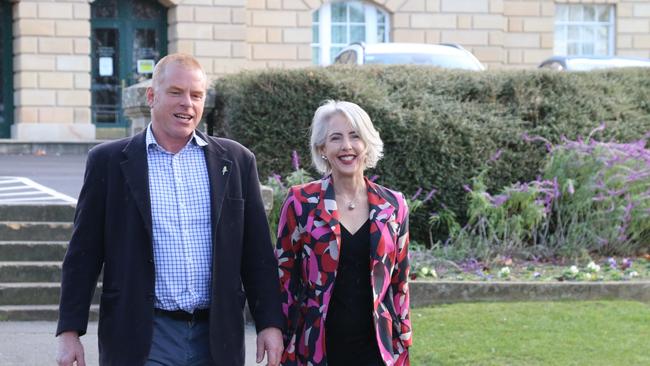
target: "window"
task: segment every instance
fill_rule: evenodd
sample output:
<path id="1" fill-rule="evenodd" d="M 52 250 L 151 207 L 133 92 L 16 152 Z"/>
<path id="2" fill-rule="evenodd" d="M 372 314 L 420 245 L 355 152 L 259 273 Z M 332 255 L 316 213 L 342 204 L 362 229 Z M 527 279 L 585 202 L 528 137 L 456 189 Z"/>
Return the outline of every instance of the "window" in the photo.
<path id="1" fill-rule="evenodd" d="M 91 83 L 92 122 L 103 128 L 118 128 L 130 124 L 123 112 L 122 100 L 123 88 L 151 78 L 153 66 L 167 51 L 167 9 L 156 0 L 94 0 L 91 5 Z"/>
<path id="2" fill-rule="evenodd" d="M 372 5 L 359 2 L 339 2 L 325 4 L 313 13 L 312 24 L 312 62 L 317 65 L 330 65 L 337 53 L 345 46 L 353 42 L 364 42 L 369 43 L 388 42 L 389 36 L 388 14 Z"/>
<path id="3" fill-rule="evenodd" d="M 556 4 L 554 54 L 558 55 L 601 56 L 610 56 L 614 54 L 614 6 L 608 5 L 566 4 Z"/>

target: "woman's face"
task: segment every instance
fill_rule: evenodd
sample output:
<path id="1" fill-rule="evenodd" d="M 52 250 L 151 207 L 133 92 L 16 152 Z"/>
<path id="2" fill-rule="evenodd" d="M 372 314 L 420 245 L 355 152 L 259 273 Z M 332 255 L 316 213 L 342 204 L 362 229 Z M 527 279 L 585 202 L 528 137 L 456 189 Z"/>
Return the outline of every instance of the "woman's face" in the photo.
<path id="1" fill-rule="evenodd" d="M 363 176 L 366 156 L 366 146 L 357 132 L 342 114 L 334 114 L 329 121 L 325 144 L 321 149 L 321 153 L 326 156 L 334 176 Z"/>

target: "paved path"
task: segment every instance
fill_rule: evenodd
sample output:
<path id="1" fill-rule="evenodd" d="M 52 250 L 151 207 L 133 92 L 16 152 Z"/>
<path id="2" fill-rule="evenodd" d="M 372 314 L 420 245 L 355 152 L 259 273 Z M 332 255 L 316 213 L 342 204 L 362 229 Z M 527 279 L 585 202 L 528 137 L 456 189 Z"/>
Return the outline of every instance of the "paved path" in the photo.
<path id="1" fill-rule="evenodd" d="M 24 204 L 39 203 L 43 204 L 58 203 L 71 203 L 76 204 L 77 200 L 69 196 L 37 183 L 30 179 L 23 177 L 0 176 L 0 204 Z"/>
<path id="2" fill-rule="evenodd" d="M 57 340 L 54 336 L 56 322 L 0 322 L 0 366 L 34 366 L 55 365 L 55 361 L 57 346 Z M 88 334 L 81 338 L 85 349 L 87 366 L 98 366 L 97 337 L 97 322 L 89 323 Z M 255 329 L 251 326 L 246 326 L 246 366 L 256 366 L 255 359 Z"/>
<path id="3" fill-rule="evenodd" d="M 86 155 L 47 155 L 43 156 L 31 155 L 4 155 L 0 154 L 0 176 L 22 177 L 29 178 L 30 180 L 76 199 L 82 186 L 85 167 Z"/>

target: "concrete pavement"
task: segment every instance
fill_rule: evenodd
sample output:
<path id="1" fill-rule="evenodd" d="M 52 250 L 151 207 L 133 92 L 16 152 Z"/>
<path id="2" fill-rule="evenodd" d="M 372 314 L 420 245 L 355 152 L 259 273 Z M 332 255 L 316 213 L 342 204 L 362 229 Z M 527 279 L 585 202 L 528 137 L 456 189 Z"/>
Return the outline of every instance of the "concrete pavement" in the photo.
<path id="1" fill-rule="evenodd" d="M 7 366 L 33 366 L 56 365 L 55 360 L 57 348 L 57 340 L 54 336 L 56 322 L 39 322 L 0 322 L 0 365 Z M 97 322 L 90 322 L 87 335 L 81 338 L 85 351 L 87 366 L 98 366 L 97 335 Z M 246 329 L 246 366 L 259 365 L 255 363 L 256 337 L 254 327 L 249 325 Z"/>
<path id="2" fill-rule="evenodd" d="M 83 176 L 85 168 L 86 155 L 46 155 L 42 156 L 32 155 L 4 155 L 0 154 L 0 176 L 26 177 L 42 185 L 77 199 L 83 182 Z"/>

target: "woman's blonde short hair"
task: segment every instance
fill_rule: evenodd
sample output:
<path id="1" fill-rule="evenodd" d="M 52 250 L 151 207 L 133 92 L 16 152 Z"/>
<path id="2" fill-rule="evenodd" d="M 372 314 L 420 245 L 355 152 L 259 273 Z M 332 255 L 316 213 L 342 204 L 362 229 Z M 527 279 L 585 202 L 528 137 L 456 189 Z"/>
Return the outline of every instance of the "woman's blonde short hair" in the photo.
<path id="1" fill-rule="evenodd" d="M 321 149 L 325 145 L 329 126 L 329 122 L 332 117 L 338 114 L 344 116 L 358 134 L 361 139 L 366 145 L 366 156 L 364 169 L 376 167 L 377 162 L 383 157 L 383 143 L 368 114 L 360 107 L 354 103 L 343 101 L 328 100 L 316 110 L 312 121 L 310 145 L 313 164 L 320 173 L 327 174 L 331 173 L 331 167 L 329 163 L 321 157 Z"/>

